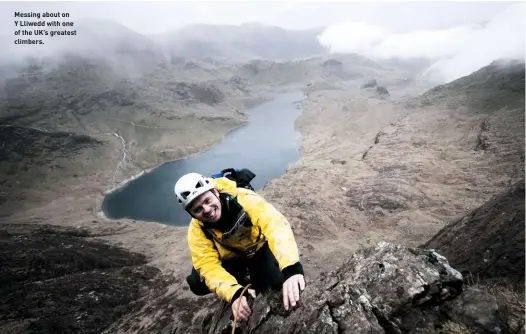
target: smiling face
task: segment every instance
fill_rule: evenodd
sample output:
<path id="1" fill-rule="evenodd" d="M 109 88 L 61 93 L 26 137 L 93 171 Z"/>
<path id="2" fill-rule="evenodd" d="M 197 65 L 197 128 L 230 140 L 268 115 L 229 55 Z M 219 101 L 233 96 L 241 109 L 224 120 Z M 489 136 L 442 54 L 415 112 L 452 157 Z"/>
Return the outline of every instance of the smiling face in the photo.
<path id="1" fill-rule="evenodd" d="M 221 217 L 221 203 L 219 199 L 219 193 L 215 188 L 201 195 L 194 200 L 188 208 L 188 211 L 197 219 L 201 221 L 211 223 L 215 223 L 219 221 Z"/>

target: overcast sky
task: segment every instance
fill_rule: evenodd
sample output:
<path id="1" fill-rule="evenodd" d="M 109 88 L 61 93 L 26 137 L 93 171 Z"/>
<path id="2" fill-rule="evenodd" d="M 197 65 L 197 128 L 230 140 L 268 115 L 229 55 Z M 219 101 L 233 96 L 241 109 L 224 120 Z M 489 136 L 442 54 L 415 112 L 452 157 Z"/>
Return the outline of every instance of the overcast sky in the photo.
<path id="1" fill-rule="evenodd" d="M 511 4 L 510 2 L 403 2 L 388 1 L 371 3 L 359 2 L 304 2 L 292 1 L 257 2 L 253 1 L 235 2 L 118 2 L 114 1 L 102 2 L 22 2 L 0 2 L 0 34 L 11 34 L 14 29 L 14 11 L 32 12 L 69 12 L 73 19 L 92 17 L 113 19 L 136 31 L 147 34 L 165 32 L 191 23 L 240 24 L 246 22 L 259 22 L 294 29 L 300 29 L 321 26 L 326 26 L 347 21 L 353 21 L 380 26 L 395 32 L 402 32 L 417 29 L 439 29 L 484 21 Z"/>

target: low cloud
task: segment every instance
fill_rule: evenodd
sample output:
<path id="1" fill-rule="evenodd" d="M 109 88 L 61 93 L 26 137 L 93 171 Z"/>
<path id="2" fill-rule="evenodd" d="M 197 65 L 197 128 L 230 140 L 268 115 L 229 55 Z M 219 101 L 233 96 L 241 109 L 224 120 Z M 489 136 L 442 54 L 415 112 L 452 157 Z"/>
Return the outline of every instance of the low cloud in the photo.
<path id="1" fill-rule="evenodd" d="M 321 44 L 334 53 L 358 53 L 368 57 L 384 59 L 395 58 L 409 59 L 428 58 L 434 62 L 423 74 L 437 81 L 451 81 L 471 73 L 495 60 L 502 59 L 524 59 L 525 41 L 525 22 L 526 4 L 518 3 L 508 7 L 488 21 L 476 24 L 439 30 L 421 30 L 402 33 L 392 33 L 381 27 L 355 22 L 350 22 L 330 26 L 318 37 Z"/>

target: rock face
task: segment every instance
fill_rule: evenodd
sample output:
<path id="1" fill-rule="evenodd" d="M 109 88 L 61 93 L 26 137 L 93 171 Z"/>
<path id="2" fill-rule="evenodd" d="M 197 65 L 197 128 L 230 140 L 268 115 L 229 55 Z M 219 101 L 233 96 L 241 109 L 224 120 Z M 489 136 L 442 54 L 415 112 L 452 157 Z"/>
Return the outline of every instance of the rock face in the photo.
<path id="1" fill-rule="evenodd" d="M 377 81 L 374 79 L 372 79 L 370 80 L 360 87 L 363 88 L 373 88 L 377 87 Z"/>
<path id="2" fill-rule="evenodd" d="M 337 270 L 328 274 L 313 282 L 308 282 L 299 306 L 289 311 L 284 310 L 280 291 L 259 295 L 252 303 L 252 315 L 248 322 L 239 325 L 239 333 L 439 333 L 453 326 L 476 332 L 499 333 L 502 327 L 498 315 L 498 309 L 495 299 L 491 295 L 475 289 L 463 290 L 463 277 L 458 271 L 450 267 L 446 258 L 431 250 L 406 248 L 400 245 L 381 242 L 375 246 L 358 251 Z M 204 322 L 202 333 L 231 333 L 231 308 L 229 308 L 220 316 Z"/>
<path id="3" fill-rule="evenodd" d="M 517 333 L 524 333 L 524 316 L 525 226 L 524 180 L 520 180 L 482 206 L 473 210 L 463 217 L 452 222 L 439 231 L 432 239 L 425 243 L 424 247 L 434 249 L 446 256 L 452 265 L 464 274 L 466 281 L 483 287 L 491 292 L 497 299 L 500 314 L 506 323 L 506 332 Z"/>
<path id="4" fill-rule="evenodd" d="M 386 87 L 381 86 L 377 86 L 375 91 L 378 96 L 390 96 L 390 94 Z"/>
<path id="5" fill-rule="evenodd" d="M 327 59 L 323 64 L 324 67 L 340 67 L 344 64 L 342 62 L 336 59 Z"/>
<path id="6" fill-rule="evenodd" d="M 510 190 L 502 193 L 482 206 L 472 211 L 465 216 L 445 226 L 440 232 L 423 246 L 435 249 L 442 254 L 459 270 L 464 273 L 469 273 L 480 278 L 495 280 L 506 280 L 512 283 L 523 283 L 525 268 L 525 254 L 524 250 L 525 240 L 525 205 L 524 200 L 525 194 L 523 179 L 512 186 Z"/>

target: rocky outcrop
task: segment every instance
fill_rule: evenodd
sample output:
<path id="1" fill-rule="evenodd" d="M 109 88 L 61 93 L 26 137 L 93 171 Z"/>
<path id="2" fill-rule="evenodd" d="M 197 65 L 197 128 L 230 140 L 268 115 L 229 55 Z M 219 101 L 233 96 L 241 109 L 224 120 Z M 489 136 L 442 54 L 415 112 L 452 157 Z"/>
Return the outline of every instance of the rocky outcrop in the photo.
<path id="1" fill-rule="evenodd" d="M 525 254 L 524 250 L 525 242 L 525 199 L 524 179 L 513 185 L 509 190 L 501 193 L 482 206 L 472 211 L 463 217 L 450 223 L 422 247 L 435 249 L 448 258 L 452 265 L 463 273 L 475 276 L 479 278 L 495 281 L 506 281 L 512 283 L 524 283 L 525 263 Z"/>
<path id="2" fill-rule="evenodd" d="M 473 210 L 466 215 L 448 224 L 423 246 L 427 248 L 433 248 L 446 256 L 452 265 L 463 273 L 467 283 L 489 291 L 497 299 L 499 314 L 506 324 L 504 333 L 524 333 L 525 323 L 524 310 L 525 234 L 525 225 L 524 179 L 512 185 L 508 190 L 499 194 L 482 206 Z M 475 303 L 474 299 L 465 297 L 470 300 L 461 308 L 471 309 L 470 303 Z"/>
<path id="3" fill-rule="evenodd" d="M 386 87 L 381 86 L 377 86 L 375 91 L 377 95 L 382 97 L 389 96 L 390 96 L 390 94 Z"/>
<path id="4" fill-rule="evenodd" d="M 0 235 L 1 240 L 13 242 L 10 249 L 5 241 L 0 253 L 4 270 L 0 270 L 1 292 L 4 297 L 0 305 L 0 329 L 9 332 L 31 331 L 92 332 L 231 333 L 233 321 L 231 307 L 211 295 L 198 302 L 187 295 L 173 278 L 165 280 L 156 269 L 145 266 L 145 257 L 85 239 L 90 234 L 81 228 L 60 230 L 50 227 L 39 228 L 14 225 Z M 505 333 L 495 297 L 482 290 L 463 286 L 463 276 L 450 266 L 446 258 L 432 250 L 420 248 L 408 248 L 401 245 L 382 242 L 373 247 L 359 250 L 337 269 L 307 284 L 298 307 L 288 311 L 284 311 L 281 292 L 269 292 L 250 299 L 252 314 L 248 322 L 238 322 L 236 333 L 452 333 Z M 54 302 L 46 305 L 45 300 Z"/>
<path id="5" fill-rule="evenodd" d="M 324 60 L 323 65 L 325 67 L 340 67 L 344 64 L 342 62 L 336 59 L 329 59 L 325 61 Z"/>
<path id="6" fill-rule="evenodd" d="M 377 87 L 377 81 L 374 79 L 372 79 L 370 80 L 360 87 L 363 88 L 373 88 Z"/>
<path id="7" fill-rule="evenodd" d="M 492 296 L 475 288 L 464 292 L 462 275 L 448 264 L 446 258 L 431 250 L 407 248 L 400 245 L 381 242 L 375 246 L 358 251 L 337 270 L 328 274 L 313 282 L 309 282 L 302 295 L 300 305 L 288 312 L 283 309 L 281 293 L 275 292 L 259 295 L 252 303 L 252 315 L 248 322 L 239 325 L 237 333 L 442 333 L 455 326 L 474 332 L 499 333 L 502 326 L 499 319 L 496 301 Z M 202 333 L 231 333 L 231 311 L 229 307 L 222 313 L 212 310 L 218 316 L 203 322 Z"/>
<path id="8" fill-rule="evenodd" d="M 205 103 L 210 105 L 222 102 L 225 98 L 221 92 L 217 88 L 212 85 L 208 85 L 205 83 L 198 84 L 181 82 L 169 82 L 167 89 L 171 91 L 176 95 L 178 100 L 186 101 L 186 103 Z"/>

